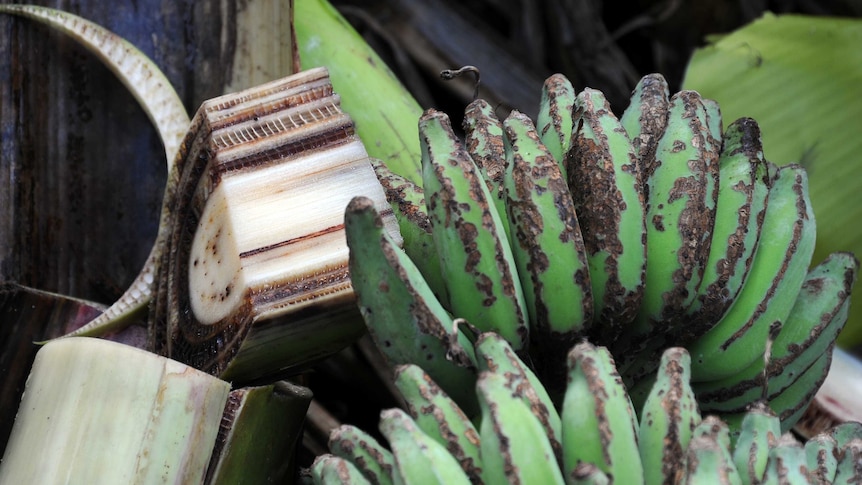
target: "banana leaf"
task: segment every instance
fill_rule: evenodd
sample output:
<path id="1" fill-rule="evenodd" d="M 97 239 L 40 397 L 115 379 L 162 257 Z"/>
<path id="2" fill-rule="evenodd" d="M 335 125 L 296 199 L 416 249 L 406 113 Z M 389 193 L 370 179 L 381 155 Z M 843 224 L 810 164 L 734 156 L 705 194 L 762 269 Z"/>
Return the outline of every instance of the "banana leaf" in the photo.
<path id="1" fill-rule="evenodd" d="M 684 89 L 693 89 L 720 103 L 725 127 L 734 120 L 744 116 L 755 118 L 761 126 L 765 158 L 780 164 L 800 163 L 808 170 L 811 196 L 818 225 L 817 244 L 812 264 L 816 264 L 834 251 L 851 251 L 862 257 L 862 225 L 858 221 L 862 213 L 862 135 L 862 105 L 859 101 L 862 74 L 862 20 L 767 14 L 754 22 L 730 34 L 708 38 L 708 45 L 696 51 L 690 61 L 683 84 Z M 862 345 L 862 291 L 852 297 L 851 312 L 846 328 L 839 338 L 839 344 L 848 347 Z"/>

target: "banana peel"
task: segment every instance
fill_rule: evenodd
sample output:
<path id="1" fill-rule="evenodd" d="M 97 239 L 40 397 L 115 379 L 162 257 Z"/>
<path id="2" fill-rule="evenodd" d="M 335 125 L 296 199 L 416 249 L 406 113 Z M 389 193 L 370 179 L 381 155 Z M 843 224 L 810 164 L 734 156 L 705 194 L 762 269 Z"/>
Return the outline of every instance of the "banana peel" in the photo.
<path id="1" fill-rule="evenodd" d="M 725 124 L 744 116 L 757 119 L 762 129 L 764 151 L 777 164 L 800 163 L 808 170 L 812 203 L 818 223 L 818 237 L 812 263 L 816 264 L 835 251 L 851 251 L 862 255 L 862 226 L 857 222 L 862 213 L 862 186 L 858 173 L 862 166 L 862 137 L 862 104 L 858 103 L 858 88 L 862 73 L 862 52 L 858 48 L 862 33 L 862 20 L 767 14 L 754 22 L 730 34 L 710 38 L 708 45 L 696 51 L 689 63 L 683 84 L 684 89 L 693 89 L 720 103 Z M 856 293 L 853 297 L 847 325 L 837 341 L 841 347 L 850 348 L 862 345 L 862 295 Z"/>

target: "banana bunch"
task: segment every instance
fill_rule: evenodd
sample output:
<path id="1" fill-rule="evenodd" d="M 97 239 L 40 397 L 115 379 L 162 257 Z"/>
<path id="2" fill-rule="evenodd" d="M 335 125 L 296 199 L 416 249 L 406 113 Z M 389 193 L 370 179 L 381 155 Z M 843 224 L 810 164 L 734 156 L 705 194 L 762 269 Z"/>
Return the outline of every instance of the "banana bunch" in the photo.
<path id="1" fill-rule="evenodd" d="M 468 393 L 479 375 L 469 343 L 477 332 L 497 332 L 533 368 L 556 403 L 561 403 L 568 383 L 564 364 L 571 348 L 584 339 L 607 347 L 616 358 L 621 376 L 637 405 L 648 396 L 664 348 L 681 345 L 690 351 L 693 388 L 703 410 L 729 416 L 742 415 L 753 401 L 764 399 L 778 412 L 785 431 L 798 418 L 825 377 L 836 335 L 844 324 L 859 262 L 849 253 L 836 253 L 809 271 L 816 233 L 805 171 L 800 165 L 776 166 L 764 158 L 758 124 L 747 117 L 731 123 L 723 132 L 719 105 L 690 90 L 670 96 L 665 80 L 657 74 L 644 77 L 634 89 L 629 107 L 617 119 L 601 92 L 588 88 L 578 93 L 563 75 L 554 75 L 545 82 L 536 123 L 516 111 L 501 121 L 488 103 L 478 98 L 465 109 L 463 141 L 456 136 L 445 113 L 430 109 L 419 119 L 422 188 L 388 170 L 382 162 L 375 167 L 405 238 L 403 251 L 384 234 L 368 201 L 354 200 L 345 211 L 351 277 L 368 330 L 392 365 L 418 364 L 467 410 L 478 410 L 481 403 Z"/>
<path id="2" fill-rule="evenodd" d="M 856 465 L 862 457 L 862 424 L 849 422 L 816 436 L 803 445 L 790 434 L 781 434 L 779 416 L 760 400 L 742 415 L 740 431 L 733 433 L 727 423 L 713 415 L 702 417 L 690 384 L 691 360 L 685 348 L 671 347 L 663 353 L 656 377 L 638 418 L 609 350 L 583 341 L 573 347 L 567 357 L 566 371 L 568 382 L 561 405 L 556 407 L 545 389 L 505 339 L 491 331 L 477 336 L 474 349 L 479 376 L 475 388 L 481 414 L 474 421 L 418 366 L 411 364 L 396 367 L 395 383 L 406 403 L 406 410 L 383 410 L 378 428 L 390 446 L 386 447 L 371 435 L 351 425 L 344 425 L 330 433 L 330 454 L 319 456 L 305 474 L 306 484 L 465 484 L 469 483 L 604 484 L 716 483 L 721 484 L 779 483 L 791 484 L 840 483 L 857 473 Z"/>

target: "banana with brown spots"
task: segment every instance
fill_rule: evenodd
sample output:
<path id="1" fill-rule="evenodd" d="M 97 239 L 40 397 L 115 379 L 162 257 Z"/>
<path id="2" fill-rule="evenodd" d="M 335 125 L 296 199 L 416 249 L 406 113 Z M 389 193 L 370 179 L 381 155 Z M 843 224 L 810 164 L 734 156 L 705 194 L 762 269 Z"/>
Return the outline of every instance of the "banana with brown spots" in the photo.
<path id="1" fill-rule="evenodd" d="M 647 256 L 645 290 L 641 311 L 629 337 L 662 337 L 682 325 L 685 311 L 694 300 L 703 277 L 711 244 L 718 194 L 720 141 L 713 138 L 708 112 L 699 94 L 692 91 L 682 91 L 671 98 L 667 126 L 656 147 L 654 168 L 645 182 L 646 198 Z"/>
<path id="2" fill-rule="evenodd" d="M 322 485 L 370 485 L 372 482 L 365 478 L 360 469 L 351 461 L 342 457 L 329 454 L 326 454 L 316 457 L 308 472 L 310 476 L 310 483 Z"/>
<path id="3" fill-rule="evenodd" d="M 396 466 L 392 453 L 381 445 L 374 437 L 362 430 L 352 425 L 343 425 L 331 431 L 328 444 L 331 453 L 353 463 L 370 483 L 381 485 L 394 485 L 393 476 Z"/>
<path id="4" fill-rule="evenodd" d="M 511 247 L 526 301 L 530 324 L 530 351 L 533 363 L 546 386 L 553 391 L 562 393 L 566 384 L 565 360 L 569 350 L 585 333 L 592 323 L 593 305 L 587 254 L 571 194 L 557 162 L 541 140 L 531 120 L 521 113 L 513 112 L 504 122 L 506 146 L 507 168 L 505 179 L 506 206 L 509 222 Z"/>
<path id="5" fill-rule="evenodd" d="M 603 347 L 596 347 L 586 341 L 574 347 L 568 357 L 569 380 L 562 407 L 562 424 L 563 464 L 566 475 L 570 475 L 580 463 L 594 463 L 617 484 L 644 484 L 644 472 L 638 448 L 638 425 L 633 407 L 609 351 Z"/>
<path id="6" fill-rule="evenodd" d="M 435 245 L 441 262 L 441 270 L 448 287 L 451 313 L 457 317 L 465 319 L 481 330 L 499 332 L 516 350 L 526 349 L 528 338 L 527 310 L 512 253 L 500 216 L 478 168 L 452 129 L 448 116 L 435 110 L 428 110 L 419 120 L 420 142 L 423 172 L 423 187 Z"/>
<path id="7" fill-rule="evenodd" d="M 730 439 L 728 426 L 715 416 L 707 416 L 695 430 L 683 457 L 682 474 L 674 483 L 693 484 L 741 485 L 741 477 L 733 462 L 730 450 Z"/>
<path id="8" fill-rule="evenodd" d="M 748 411 L 742 420 L 733 453 L 733 460 L 741 476 L 743 484 L 748 485 L 760 483 L 763 478 L 769 456 L 770 449 L 776 446 L 781 433 L 779 417 L 768 407 L 766 401 L 757 401 Z"/>
<path id="9" fill-rule="evenodd" d="M 407 410 L 421 430 L 427 435 L 446 447 L 450 454 L 454 456 L 473 483 L 478 483 L 481 479 L 482 465 L 479 433 L 469 418 L 463 411 L 419 366 L 410 364 L 395 367 L 395 384 L 405 401 Z"/>
<path id="10" fill-rule="evenodd" d="M 637 156 L 639 168 L 643 175 L 643 180 L 647 180 L 654 170 L 656 147 L 667 126 L 669 106 L 669 89 L 665 78 L 659 74 L 648 74 L 640 80 L 632 93 L 629 105 L 620 118 L 620 122 L 626 131 L 630 139 Z"/>
<path id="11" fill-rule="evenodd" d="M 813 252 L 816 230 L 814 216 L 808 194 L 806 172 L 799 165 L 789 165 L 776 169 L 771 165 L 770 172 L 777 174 L 769 190 L 767 207 L 760 238 L 749 273 L 737 297 L 723 318 L 710 329 L 687 346 L 692 358 L 692 383 L 727 378 L 740 372 L 763 356 L 770 326 L 774 323 L 786 321 L 804 281 Z"/>
<path id="12" fill-rule="evenodd" d="M 468 412 L 475 412 L 475 358 L 467 352 L 472 352 L 472 345 L 466 337 L 453 326 L 453 320 L 439 302 L 415 265 L 384 230 L 382 221 L 369 198 L 357 197 L 350 201 L 345 213 L 345 229 L 350 250 L 349 267 L 353 287 L 359 307 L 369 332 L 378 347 L 391 365 L 421 363 L 425 371 L 454 399 Z M 464 352 L 458 353 L 456 347 Z"/>
<path id="13" fill-rule="evenodd" d="M 577 97 L 577 92 L 568 78 L 561 74 L 554 74 L 546 79 L 543 85 L 539 110 L 536 122 L 536 127 L 542 142 L 558 163 L 565 178 L 565 168 L 562 163 L 565 155 L 569 148 L 574 129 L 573 121 L 573 115 Z"/>
<path id="14" fill-rule="evenodd" d="M 471 483 L 455 459 L 444 446 L 425 434 L 405 412 L 399 409 L 389 409 L 381 412 L 379 429 L 389 443 L 397 465 L 397 476 L 394 482 L 406 485 L 465 485 Z"/>
<path id="15" fill-rule="evenodd" d="M 485 99 L 476 99 L 468 105 L 465 111 L 462 126 L 465 133 L 465 148 L 472 158 L 487 186 L 492 200 L 497 210 L 506 233 L 510 233 L 506 216 L 504 178 L 507 171 L 502 123 L 497 117 L 492 106 Z"/>
<path id="16" fill-rule="evenodd" d="M 425 198 L 423 189 L 409 180 L 393 172 L 380 160 L 370 159 L 376 175 L 384 190 L 387 200 L 391 206 L 403 240 L 403 247 L 409 258 L 416 264 L 422 275 L 444 307 L 448 305 L 448 292 L 441 272 L 440 261 L 434 244 L 429 216 L 425 204 Z"/>
<path id="17" fill-rule="evenodd" d="M 595 341 L 611 343 L 624 332 L 636 316 L 643 296 L 646 264 L 646 247 L 643 181 L 634 149 L 624 129 L 613 113 L 601 92 L 589 88 L 578 95 L 574 117 L 575 132 L 565 158 L 564 164 L 587 255 L 594 307 L 591 337 Z"/>
<path id="18" fill-rule="evenodd" d="M 790 313 L 770 345 L 769 359 L 757 359 L 745 369 L 725 379 L 696 383 L 693 387 L 703 410 L 713 412 L 742 412 L 752 402 L 764 395 L 769 399 L 791 385 L 821 356 L 831 347 L 847 320 L 850 293 L 856 279 L 859 263 L 851 253 L 835 253 L 808 272 Z M 810 395 L 812 389 L 799 395 L 801 400 Z M 795 423 L 782 423 L 785 428 Z"/>
<path id="19" fill-rule="evenodd" d="M 477 383 L 477 392 L 482 413 L 480 427 L 481 448 L 483 464 L 482 477 L 484 483 L 491 484 L 511 483 L 561 485 L 565 482 L 545 429 L 540 421 L 512 387 L 503 375 L 487 371 L 481 373 Z"/>
<path id="20" fill-rule="evenodd" d="M 719 161 L 719 183 L 715 222 L 708 260 L 705 266 L 703 280 L 691 305 L 686 311 L 688 321 L 681 329 L 680 341 L 685 342 L 705 332 L 724 315 L 739 293 L 749 272 L 760 237 L 767 204 L 770 179 L 764 159 L 759 127 L 755 121 L 749 118 L 741 118 L 730 125 L 724 134 L 722 151 Z"/>
<path id="21" fill-rule="evenodd" d="M 645 485 L 655 485 L 673 482 L 676 476 L 682 472 L 679 458 L 687 448 L 695 427 L 702 421 L 695 396 L 689 384 L 690 374 L 690 358 L 688 352 L 679 346 L 666 349 L 662 356 L 656 379 L 640 414 L 640 423 L 638 435 L 638 444 L 644 471 Z"/>

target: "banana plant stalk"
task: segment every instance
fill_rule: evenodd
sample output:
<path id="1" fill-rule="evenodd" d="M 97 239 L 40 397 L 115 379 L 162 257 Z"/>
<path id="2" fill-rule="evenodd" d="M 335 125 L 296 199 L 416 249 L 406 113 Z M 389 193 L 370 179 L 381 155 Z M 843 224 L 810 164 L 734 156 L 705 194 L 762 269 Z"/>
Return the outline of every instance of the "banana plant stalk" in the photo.
<path id="1" fill-rule="evenodd" d="M 262 387 L 231 390 L 229 383 L 175 361 L 121 343 L 86 337 L 75 337 L 49 342 L 38 352 L 0 469 L 0 483 L 37 483 L 49 485 L 79 483 L 100 484 L 135 483 L 227 484 L 244 483 L 269 483 L 285 481 L 295 474 L 294 452 L 311 396 L 309 389 L 284 382 Z"/>

